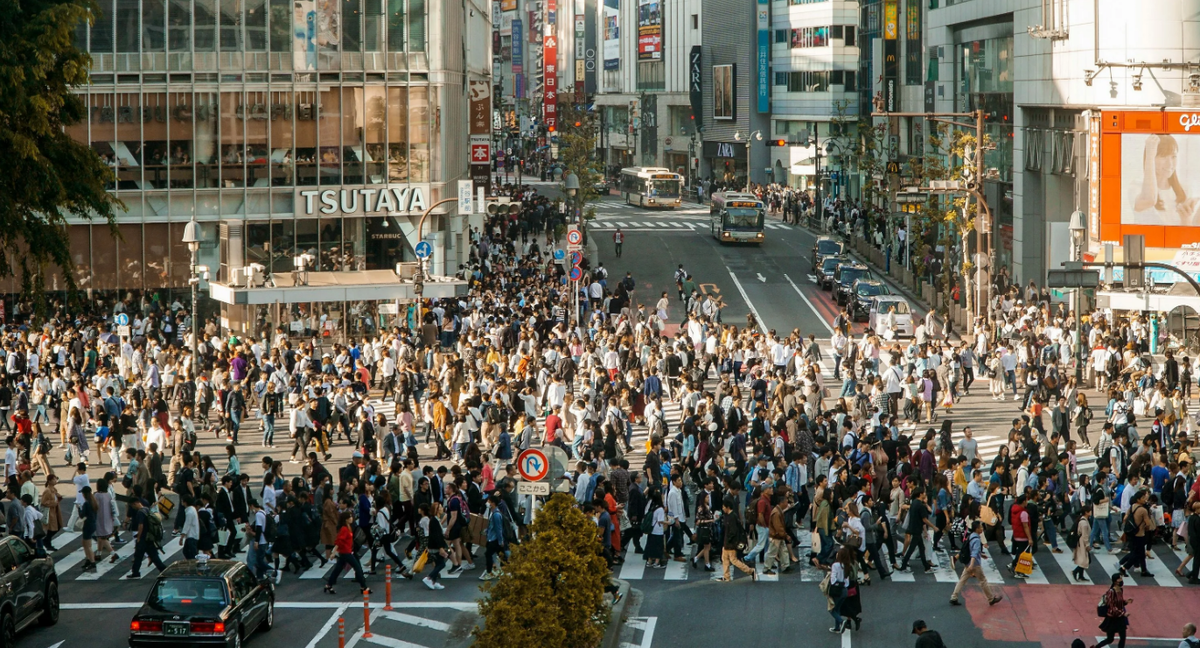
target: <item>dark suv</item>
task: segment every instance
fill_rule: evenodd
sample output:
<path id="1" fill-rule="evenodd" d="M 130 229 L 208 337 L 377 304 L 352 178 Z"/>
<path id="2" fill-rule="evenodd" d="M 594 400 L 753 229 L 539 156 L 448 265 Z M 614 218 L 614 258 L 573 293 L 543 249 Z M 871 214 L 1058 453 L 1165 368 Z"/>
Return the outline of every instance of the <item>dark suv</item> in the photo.
<path id="1" fill-rule="evenodd" d="M 24 541 L 12 536 L 0 538 L 0 643 L 0 648 L 14 648 L 18 633 L 36 621 L 48 627 L 58 622 L 60 601 L 57 578 L 52 557 L 40 556 Z"/>
<path id="2" fill-rule="evenodd" d="M 849 312 L 854 321 L 865 321 L 869 319 L 871 304 L 876 296 L 891 294 L 887 286 L 880 281 L 871 279 L 859 279 L 854 284 L 851 295 Z"/>
<path id="3" fill-rule="evenodd" d="M 869 279 L 873 278 L 868 268 L 864 265 L 851 261 L 846 261 L 837 266 L 833 283 L 833 292 L 836 303 L 840 305 L 848 303 L 854 282 L 860 279 Z"/>
<path id="4" fill-rule="evenodd" d="M 844 257 L 838 256 L 826 256 L 823 260 L 820 267 L 816 270 L 816 279 L 819 286 L 823 289 L 828 290 L 834 285 L 834 276 L 839 265 L 847 261 Z"/>
<path id="5" fill-rule="evenodd" d="M 819 236 L 814 245 L 812 252 L 812 266 L 814 273 L 821 266 L 824 259 L 831 256 L 841 256 L 844 252 L 844 247 L 843 243 L 829 236 Z"/>

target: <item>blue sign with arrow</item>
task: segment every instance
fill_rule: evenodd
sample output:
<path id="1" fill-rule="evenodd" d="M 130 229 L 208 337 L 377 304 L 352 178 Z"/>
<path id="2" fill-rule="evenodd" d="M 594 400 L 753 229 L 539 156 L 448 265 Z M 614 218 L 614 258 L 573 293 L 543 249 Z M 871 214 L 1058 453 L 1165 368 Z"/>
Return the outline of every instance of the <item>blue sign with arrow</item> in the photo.
<path id="1" fill-rule="evenodd" d="M 433 249 L 430 243 L 426 241 L 421 241 L 413 248 L 418 259 L 427 259 L 432 255 Z"/>

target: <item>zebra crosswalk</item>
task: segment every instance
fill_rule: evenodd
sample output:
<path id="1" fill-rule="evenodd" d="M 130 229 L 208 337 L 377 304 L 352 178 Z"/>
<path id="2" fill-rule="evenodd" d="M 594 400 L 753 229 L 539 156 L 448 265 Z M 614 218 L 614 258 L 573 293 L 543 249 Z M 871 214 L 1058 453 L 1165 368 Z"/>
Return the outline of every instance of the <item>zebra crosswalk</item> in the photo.
<path id="1" fill-rule="evenodd" d="M 595 204 L 597 210 L 608 211 L 606 210 L 637 211 L 651 213 L 658 211 L 620 201 L 610 201 L 604 200 Z M 709 210 L 708 206 L 685 201 L 678 207 L 673 210 L 668 210 L 664 213 L 673 214 L 684 212 L 695 212 L 701 210 L 705 212 Z"/>
<path id="2" fill-rule="evenodd" d="M 706 233 L 709 228 L 708 223 L 703 220 L 675 220 L 667 218 L 657 219 L 636 219 L 630 218 L 621 220 L 610 218 L 606 219 L 593 221 L 588 227 L 595 231 L 612 231 L 618 228 L 627 231 L 700 231 Z M 785 230 L 792 229 L 792 226 L 782 223 L 769 221 L 764 224 L 764 228 L 768 230 Z"/>
<path id="3" fill-rule="evenodd" d="M 1075 568 L 1071 551 L 1063 545 L 1061 553 L 1054 553 L 1049 547 L 1041 546 L 1035 555 L 1032 573 L 1021 579 L 1010 570 L 1011 556 L 1003 554 L 995 541 L 986 544 L 982 568 L 988 583 L 994 586 L 1083 585 L 1108 583 L 1111 575 L 1119 569 L 1119 556 L 1099 549 L 1093 551 L 1091 563 L 1085 573 L 1087 581 L 1075 581 L 1072 573 Z M 685 552 L 686 562 L 677 562 L 669 557 L 666 568 L 648 568 L 643 556 L 628 542 L 618 574 L 620 579 L 631 581 L 655 581 L 720 580 L 723 571 L 717 547 L 709 553 L 714 572 L 707 572 L 702 561 L 692 564 L 691 559 L 698 548 L 689 545 Z M 898 585 L 939 583 L 952 584 L 958 581 L 963 566 L 954 564 L 954 555 L 943 550 L 933 551 L 926 541 L 926 560 L 933 566 L 929 574 L 920 569 L 920 559 L 914 555 L 908 570 L 898 571 L 890 569 L 889 580 Z M 1182 588 L 1185 582 L 1173 572 L 1187 556 L 1162 544 L 1151 547 L 1149 564 L 1152 577 L 1142 577 L 1135 572 L 1124 580 L 1127 586 Z M 793 563 L 788 573 L 766 574 L 765 562 L 757 561 L 753 566 L 761 582 L 795 581 L 817 583 L 824 578 L 825 572 L 808 562 L 811 547 L 808 530 L 798 530 L 800 564 Z M 731 566 L 730 575 L 735 578 L 743 577 L 739 570 Z M 872 579 L 878 579 L 878 572 L 873 572 Z"/>

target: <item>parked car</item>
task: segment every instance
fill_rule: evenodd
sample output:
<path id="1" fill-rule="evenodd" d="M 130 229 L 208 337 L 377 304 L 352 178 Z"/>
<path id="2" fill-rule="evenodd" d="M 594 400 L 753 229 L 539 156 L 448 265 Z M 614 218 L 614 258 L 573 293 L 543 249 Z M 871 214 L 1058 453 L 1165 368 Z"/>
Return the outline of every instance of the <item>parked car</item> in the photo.
<path id="1" fill-rule="evenodd" d="M 850 301 L 850 315 L 854 321 L 869 321 L 870 307 L 874 297 L 891 294 L 889 288 L 879 280 L 869 279 L 859 279 L 854 283 Z"/>
<path id="2" fill-rule="evenodd" d="M 822 289 L 827 290 L 832 288 L 834 281 L 834 277 L 837 267 L 846 261 L 845 257 L 837 256 L 828 256 L 824 258 L 820 267 L 816 273 L 817 283 Z"/>
<path id="3" fill-rule="evenodd" d="M 872 279 L 873 275 L 865 265 L 851 261 L 846 261 L 838 265 L 834 278 L 834 300 L 840 305 L 848 303 L 854 283 L 860 279 Z"/>
<path id="4" fill-rule="evenodd" d="M 819 236 L 814 245 L 812 252 L 812 267 L 814 272 L 821 267 L 824 259 L 831 256 L 841 256 L 844 252 L 844 244 L 840 241 L 829 236 Z"/>
<path id="5" fill-rule="evenodd" d="M 174 648 L 180 645 L 237 648 L 256 630 L 269 631 L 274 623 L 274 592 L 270 581 L 256 579 L 245 563 L 233 560 L 180 560 L 168 566 L 157 578 L 145 602 L 130 622 L 129 648 Z"/>
<path id="6" fill-rule="evenodd" d="M 881 337 L 886 337 L 889 330 L 889 319 L 894 325 L 895 335 L 902 337 L 912 337 L 914 333 L 914 324 L 911 310 L 906 299 L 896 295 L 880 295 L 872 299 L 868 324 L 871 330 Z"/>
<path id="7" fill-rule="evenodd" d="M 18 633 L 37 621 L 44 626 L 54 625 L 59 619 L 60 598 L 53 558 L 40 555 L 27 543 L 13 535 L 0 539 L 0 630 L 0 648 L 14 648 Z"/>

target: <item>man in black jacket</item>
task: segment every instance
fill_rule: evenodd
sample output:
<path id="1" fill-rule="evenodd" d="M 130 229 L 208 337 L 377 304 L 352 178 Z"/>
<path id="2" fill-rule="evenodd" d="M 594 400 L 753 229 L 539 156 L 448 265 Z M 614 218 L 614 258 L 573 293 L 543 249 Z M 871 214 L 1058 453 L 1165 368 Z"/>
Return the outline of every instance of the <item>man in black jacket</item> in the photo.
<path id="1" fill-rule="evenodd" d="M 1192 512 L 1187 521 L 1188 529 L 1188 544 L 1192 549 L 1192 563 L 1188 581 L 1191 584 L 1200 584 L 1200 557 L 1197 557 L 1196 553 L 1200 548 L 1200 502 L 1194 502 L 1192 505 Z"/>
<path id="2" fill-rule="evenodd" d="M 1051 420 L 1052 425 L 1051 430 L 1051 439 L 1061 438 L 1065 444 L 1070 442 L 1070 422 L 1066 399 L 1060 398 L 1057 405 L 1052 413 Z"/>
<path id="3" fill-rule="evenodd" d="M 221 480 L 221 486 L 218 491 L 215 504 L 217 522 L 217 526 L 230 532 L 226 544 L 218 548 L 218 558 L 227 559 L 236 553 L 239 544 L 236 539 L 235 506 L 233 479 L 230 475 L 224 475 Z"/>
<path id="4" fill-rule="evenodd" d="M 731 564 L 751 576 L 752 580 L 758 581 L 756 571 L 744 563 L 739 557 L 739 551 L 746 549 L 746 534 L 734 510 L 737 502 L 731 498 L 726 498 L 722 504 L 723 515 L 722 520 L 724 537 L 722 550 L 723 582 L 731 582 L 730 568 Z"/>

